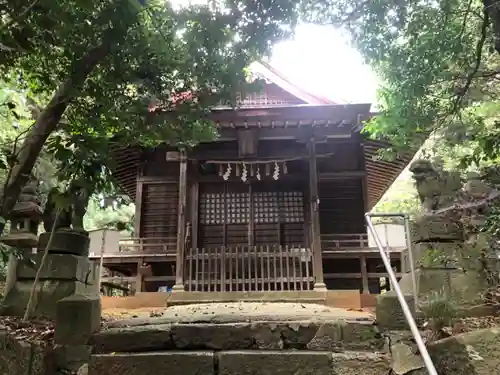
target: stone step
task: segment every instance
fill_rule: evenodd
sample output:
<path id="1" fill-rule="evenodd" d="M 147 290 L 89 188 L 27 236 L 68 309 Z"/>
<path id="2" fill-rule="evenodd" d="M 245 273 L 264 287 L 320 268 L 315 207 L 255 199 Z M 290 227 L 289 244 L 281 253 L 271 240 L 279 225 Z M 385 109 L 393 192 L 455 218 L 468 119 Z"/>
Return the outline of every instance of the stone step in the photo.
<path id="1" fill-rule="evenodd" d="M 389 361 L 386 355 L 381 354 L 352 352 L 336 353 L 325 351 L 305 351 L 283 350 L 278 351 L 262 350 L 252 350 L 248 351 L 170 351 L 135 353 L 93 354 L 89 364 L 88 375 L 137 375 L 152 374 L 187 375 L 336 375 L 386 375 L 389 370 Z"/>
<path id="2" fill-rule="evenodd" d="M 334 320 L 330 321 L 272 321 L 221 323 L 173 323 L 155 324 L 127 327 L 118 327 L 107 329 L 93 335 L 90 343 L 93 347 L 93 353 L 134 352 L 177 350 L 279 350 L 286 349 L 339 352 L 346 351 L 368 351 L 375 352 L 382 351 L 385 343 L 384 339 L 372 321 L 362 321 Z"/>

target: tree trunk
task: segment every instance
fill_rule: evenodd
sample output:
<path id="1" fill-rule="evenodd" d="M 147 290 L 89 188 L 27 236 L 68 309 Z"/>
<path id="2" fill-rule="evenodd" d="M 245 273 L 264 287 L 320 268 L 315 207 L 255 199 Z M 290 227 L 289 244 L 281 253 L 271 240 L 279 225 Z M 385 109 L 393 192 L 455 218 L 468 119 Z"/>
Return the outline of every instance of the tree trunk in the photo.
<path id="1" fill-rule="evenodd" d="M 21 190 L 28 180 L 37 159 L 47 139 L 51 133 L 55 131 L 63 115 L 71 100 L 81 89 L 87 78 L 95 67 L 107 56 L 110 50 L 110 45 L 105 40 L 101 45 L 92 49 L 84 56 L 80 59 L 76 61 L 69 76 L 58 89 L 46 107 L 40 113 L 34 124 L 29 131 L 18 153 L 16 162 L 13 166 L 3 194 L 0 211 L 0 219 L 7 219 L 20 194 Z"/>

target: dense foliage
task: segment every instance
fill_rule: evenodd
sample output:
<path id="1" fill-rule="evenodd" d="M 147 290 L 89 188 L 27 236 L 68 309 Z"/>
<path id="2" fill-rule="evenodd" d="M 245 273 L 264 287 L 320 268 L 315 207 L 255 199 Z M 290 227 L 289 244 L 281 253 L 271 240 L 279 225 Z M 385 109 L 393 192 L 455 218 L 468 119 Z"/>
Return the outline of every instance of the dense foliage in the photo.
<path id="1" fill-rule="evenodd" d="M 59 162 L 61 177 L 74 178 L 85 176 L 91 191 L 106 189 L 109 160 L 107 153 L 113 145 L 135 142 L 151 145 L 166 141 L 189 144 L 214 135 L 214 130 L 201 120 L 203 112 L 221 100 L 230 101 L 236 92 L 247 89 L 245 69 L 253 61 L 267 54 L 273 43 L 290 34 L 298 17 L 296 1 L 286 0 L 263 4 L 245 0 L 220 2 L 175 9 L 167 2 L 159 1 L 116 0 L 96 1 L 66 0 L 55 2 L 47 0 L 1 0 L 0 5 L 0 77 L 31 103 L 33 123 L 24 136 L 23 142 L 9 158 L 10 171 L 2 197 L 1 216 L 7 217 L 49 136 L 48 150 L 52 158 Z M 166 120 L 147 114 L 151 105 L 167 110 L 175 108 L 175 114 Z M 16 109 L 10 103 L 6 107 L 11 111 Z"/>
<path id="2" fill-rule="evenodd" d="M 315 20 L 328 21 L 347 28 L 351 33 L 354 43 L 383 82 L 379 93 L 379 115 L 367 124 L 366 131 L 374 137 L 388 139 L 393 143 L 395 152 L 403 151 L 409 148 L 418 149 L 431 133 L 439 134 L 452 145 L 465 142 L 470 144 L 471 154 L 463 155 L 463 163 L 469 165 L 485 159 L 496 159 L 500 150 L 496 116 L 499 107 L 497 86 L 500 63 L 500 15 L 498 2 L 474 0 L 402 1 L 326 0 L 308 4 L 315 15 Z"/>

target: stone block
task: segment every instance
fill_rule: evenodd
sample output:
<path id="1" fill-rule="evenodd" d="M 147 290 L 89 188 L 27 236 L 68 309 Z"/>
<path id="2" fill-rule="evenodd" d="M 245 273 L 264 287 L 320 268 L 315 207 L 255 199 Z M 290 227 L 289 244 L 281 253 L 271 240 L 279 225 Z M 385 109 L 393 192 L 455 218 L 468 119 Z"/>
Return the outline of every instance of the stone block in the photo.
<path id="1" fill-rule="evenodd" d="M 63 298 L 76 294 L 80 294 L 94 296 L 99 296 L 96 292 L 97 285 L 90 285 L 79 281 L 59 280 L 44 280 L 39 283 L 34 298 L 34 316 L 54 318 L 56 315 L 56 303 Z M 14 283 L 7 293 L 2 304 L 2 314 L 13 316 L 22 316 L 27 305 L 33 282 L 32 280 L 21 280 Z"/>
<path id="2" fill-rule="evenodd" d="M 211 324 L 199 323 L 201 324 L 180 324 L 172 326 L 171 331 L 172 338 L 176 348 L 181 349 L 194 349 L 198 348 L 219 350 L 238 349 L 242 349 L 251 348 L 254 342 L 251 330 L 251 325 L 247 323 Z"/>
<path id="3" fill-rule="evenodd" d="M 0 350 L 0 374 L 5 375 L 31 375 L 30 373 L 32 356 L 32 348 L 31 344 L 26 342 L 17 340 L 10 334 L 2 334 L 2 346 Z"/>
<path id="4" fill-rule="evenodd" d="M 49 252 L 60 254 L 71 254 L 88 257 L 89 253 L 90 240 L 88 233 L 84 232 L 68 230 L 60 230 L 54 234 Z M 43 252 L 48 244 L 50 233 L 46 232 L 41 234 L 39 237 L 38 248 L 38 252 Z"/>
<path id="5" fill-rule="evenodd" d="M 92 350 L 92 346 L 88 345 L 56 345 L 54 348 L 54 356 L 56 368 L 63 369 L 69 372 L 74 373 L 85 364 L 89 362 Z"/>
<path id="6" fill-rule="evenodd" d="M 421 242 L 445 240 L 454 240 L 458 241 L 463 240 L 463 231 L 459 222 L 453 220 L 443 215 L 439 216 L 435 215 L 422 215 L 417 217 L 411 227 L 411 236 L 413 242 Z"/>
<path id="7" fill-rule="evenodd" d="M 307 345 L 315 336 L 321 324 L 322 323 L 316 322 L 312 322 L 305 321 L 301 322 L 289 322 L 279 325 L 281 336 L 283 340 L 285 348 L 301 349 L 305 349 Z"/>
<path id="8" fill-rule="evenodd" d="M 171 351 L 167 352 L 129 353 L 106 354 L 92 355 L 89 365 L 88 375 L 142 375 L 147 374 L 154 375 L 158 374 L 179 375 L 216 375 L 214 369 L 214 356 L 213 352 L 198 351 Z"/>
<path id="9" fill-rule="evenodd" d="M 308 351 L 232 351 L 224 352 L 217 353 L 219 371 L 219 375 L 332 375 L 332 355 L 330 352 Z"/>
<path id="10" fill-rule="evenodd" d="M 344 323 L 342 326 L 342 344 L 344 349 L 349 350 L 369 350 L 380 351 L 384 346 L 385 342 L 378 329 L 378 327 L 371 323 L 367 324 L 363 323 Z"/>
<path id="11" fill-rule="evenodd" d="M 409 329 L 407 322 L 397 296 L 393 290 L 377 296 L 376 315 L 376 321 L 379 328 L 383 330 L 388 330 Z M 408 294 L 404 294 L 405 299 L 408 304 L 413 316 L 415 316 L 415 308 L 413 295 Z"/>
<path id="12" fill-rule="evenodd" d="M 65 280 L 73 280 L 82 282 L 88 284 L 92 284 L 98 281 L 89 277 L 92 271 L 96 266 L 96 262 L 91 262 L 88 258 L 69 254 L 49 254 L 41 271 L 40 280 L 52 279 Z M 42 258 L 43 254 L 33 254 L 26 259 L 20 260 L 17 265 L 17 280 L 28 279 L 34 280 Z"/>
<path id="13" fill-rule="evenodd" d="M 419 243 L 413 247 L 414 253 L 414 262 L 415 268 L 422 267 L 456 267 L 463 263 L 464 255 L 464 249 L 463 242 L 453 241 L 455 242 L 431 242 Z"/>
<path id="14" fill-rule="evenodd" d="M 101 322 L 101 309 L 99 296 L 75 295 L 62 299 L 57 302 L 56 311 L 55 340 L 56 344 L 69 345 L 84 345 L 88 343 L 92 335 L 99 330 Z"/>
<path id="15" fill-rule="evenodd" d="M 36 341 L 31 343 L 32 348 L 31 353 L 31 370 L 30 375 L 46 375 L 47 367 L 47 360 L 48 346 L 46 342 L 40 341 Z"/>
<path id="16" fill-rule="evenodd" d="M 171 327 L 171 334 L 174 345 L 177 349 L 209 349 L 218 350 L 267 349 L 280 349 L 284 347 L 288 348 L 305 349 L 307 345 L 313 338 L 321 323 L 305 321 L 306 322 L 287 322 L 277 323 L 273 322 L 241 323 L 211 324 L 204 323 L 176 324 Z"/>
<path id="17" fill-rule="evenodd" d="M 250 326 L 253 333 L 254 343 L 255 348 L 260 349 L 272 350 L 276 350 L 283 349 L 285 344 L 282 338 L 281 332 L 276 325 L 271 324 L 263 322 L 258 323 L 254 323 Z"/>
<path id="18" fill-rule="evenodd" d="M 90 343 L 93 347 L 94 353 L 129 352 L 137 352 L 165 350 L 174 348 L 174 344 L 171 333 L 171 324 L 161 324 L 161 325 L 118 328 L 113 328 L 96 333 L 91 338 Z"/>
<path id="19" fill-rule="evenodd" d="M 377 327 L 372 324 L 337 322 L 335 323 L 325 323 L 320 326 L 312 340 L 307 344 L 307 348 L 311 350 L 337 351 L 348 350 L 378 350 L 384 347 L 384 340 L 378 331 Z"/>
<path id="20" fill-rule="evenodd" d="M 498 374 L 500 367 L 500 347 L 498 343 L 500 339 L 500 328 L 487 328 L 489 329 L 476 330 L 451 337 L 431 343 L 427 347 L 438 372 L 441 375 L 489 375 Z M 401 343 L 392 346 L 393 361 L 392 368 L 396 374 L 428 375 L 428 373 L 421 357 L 414 354 L 409 346 Z"/>
<path id="21" fill-rule="evenodd" d="M 464 273 L 461 269 L 432 268 L 421 268 L 416 271 L 417 288 L 419 300 L 419 304 L 423 306 L 431 302 L 433 298 L 440 295 L 445 296 L 457 304 L 457 307 L 465 309 L 482 304 L 482 296 L 487 287 L 484 280 L 476 273 L 472 271 Z M 412 283 L 410 274 L 404 274 L 399 283 L 403 293 L 412 294 Z"/>
<path id="22" fill-rule="evenodd" d="M 337 351 L 341 350 L 342 346 L 342 335 L 343 325 L 339 323 L 325 323 L 320 326 L 315 335 L 312 339 L 307 345 L 307 349 L 312 350 L 333 351 Z"/>
<path id="23" fill-rule="evenodd" d="M 388 375 L 390 368 L 390 359 L 387 355 L 379 353 L 348 352 L 347 352 L 342 353 L 333 353 L 332 359 L 333 375 Z"/>

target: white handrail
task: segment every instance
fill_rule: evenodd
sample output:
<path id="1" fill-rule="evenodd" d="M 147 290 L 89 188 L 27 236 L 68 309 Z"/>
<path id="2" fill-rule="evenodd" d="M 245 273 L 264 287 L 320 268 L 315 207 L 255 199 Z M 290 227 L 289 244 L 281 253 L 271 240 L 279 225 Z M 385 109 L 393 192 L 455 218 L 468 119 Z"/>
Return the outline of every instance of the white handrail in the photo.
<path id="1" fill-rule="evenodd" d="M 430 356 L 422 337 L 417 326 L 408 304 L 402 292 L 395 274 L 393 270 L 389 259 L 385 251 L 382 243 L 373 225 L 372 217 L 403 217 L 405 221 L 405 231 L 408 230 L 406 234 L 410 261 L 410 266 L 412 277 L 414 300 L 417 305 L 417 293 L 415 273 L 409 228 L 409 222 L 408 215 L 404 214 L 385 214 L 365 213 L 365 219 L 368 227 L 373 237 L 378 248 L 383 262 L 397 297 L 421 355 L 428 371 L 429 375 L 438 375 L 437 371 Z"/>

